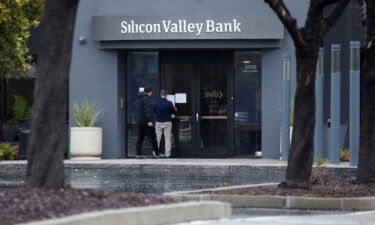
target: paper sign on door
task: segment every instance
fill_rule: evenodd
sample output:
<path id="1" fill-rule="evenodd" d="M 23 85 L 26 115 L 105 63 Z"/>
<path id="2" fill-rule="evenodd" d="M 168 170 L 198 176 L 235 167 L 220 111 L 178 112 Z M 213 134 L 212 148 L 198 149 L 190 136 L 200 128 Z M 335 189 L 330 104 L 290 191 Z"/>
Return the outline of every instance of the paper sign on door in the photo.
<path id="1" fill-rule="evenodd" d="M 167 101 L 168 99 L 171 103 L 172 102 L 173 105 L 175 105 L 175 96 L 173 95 L 167 95 Z"/>
<path id="2" fill-rule="evenodd" d="M 175 103 L 187 103 L 187 97 L 186 93 L 176 93 L 175 96 Z"/>

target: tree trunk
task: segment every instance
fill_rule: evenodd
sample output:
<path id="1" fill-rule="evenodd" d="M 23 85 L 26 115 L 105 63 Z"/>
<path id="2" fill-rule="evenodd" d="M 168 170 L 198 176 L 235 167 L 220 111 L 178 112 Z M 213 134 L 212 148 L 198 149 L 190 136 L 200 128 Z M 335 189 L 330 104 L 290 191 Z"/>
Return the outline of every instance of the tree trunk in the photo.
<path id="1" fill-rule="evenodd" d="M 296 19 L 290 13 L 283 0 L 265 0 L 279 17 L 293 40 L 296 49 L 297 67 L 297 89 L 295 95 L 294 123 L 291 148 L 288 159 L 288 164 L 286 176 L 286 181 L 280 184 L 281 187 L 296 188 L 308 188 L 310 185 L 310 180 L 312 168 L 314 151 L 314 145 L 313 141 L 314 137 L 315 121 L 315 77 L 318 52 L 320 43 L 324 36 L 341 16 L 348 4 L 350 0 L 311 0 L 310 3 L 304 27 L 298 28 Z M 332 4 L 337 4 L 328 14 L 324 14 L 324 10 Z"/>
<path id="2" fill-rule="evenodd" d="M 0 95 L 1 93 L 0 109 L 1 113 L 0 114 L 1 118 L 0 119 L 0 141 L 4 141 L 4 126 L 6 119 L 6 78 L 3 76 L 1 76 L 0 79 Z"/>
<path id="3" fill-rule="evenodd" d="M 375 183 L 375 110 L 375 53 L 375 1 L 367 1 L 365 12 L 366 16 L 365 28 L 366 32 L 366 43 L 364 47 L 363 61 L 361 74 L 362 90 L 361 114 L 360 141 L 360 146 L 359 159 L 357 173 L 357 182 L 362 183 Z"/>
<path id="4" fill-rule="evenodd" d="M 68 93 L 68 76 L 70 64 L 73 31 L 78 0 L 46 0 L 45 12 L 41 28 L 41 45 L 37 70 L 37 77 L 35 86 L 33 112 L 30 141 L 28 148 L 28 160 L 26 182 L 27 187 L 54 188 L 60 188 L 65 186 L 63 159 L 63 149 L 65 145 L 65 114 L 67 105 Z"/>
<path id="5" fill-rule="evenodd" d="M 314 141 L 315 115 L 315 81 L 318 45 L 311 43 L 314 49 L 296 47 L 297 69 L 297 85 L 294 103 L 294 122 L 291 147 L 288 159 L 288 163 L 286 177 L 286 181 L 280 184 L 281 187 L 296 188 L 308 188 L 310 185 L 310 180 L 312 168 L 314 152 Z"/>
<path id="6" fill-rule="evenodd" d="M 375 61 L 375 53 L 374 49 L 370 50 L 372 51 L 366 50 L 365 55 L 364 62 L 361 76 L 363 84 L 362 96 L 363 98 L 361 108 L 360 146 L 359 159 L 357 173 L 357 181 L 361 183 L 374 183 L 375 181 L 375 124 L 375 69 L 373 65 Z"/>

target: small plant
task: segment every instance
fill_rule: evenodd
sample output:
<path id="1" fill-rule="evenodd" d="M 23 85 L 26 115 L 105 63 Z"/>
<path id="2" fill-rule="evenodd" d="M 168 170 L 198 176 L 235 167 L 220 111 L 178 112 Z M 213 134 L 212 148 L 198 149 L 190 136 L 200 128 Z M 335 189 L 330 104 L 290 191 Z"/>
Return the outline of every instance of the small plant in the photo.
<path id="1" fill-rule="evenodd" d="M 13 112 L 13 118 L 6 123 L 8 124 L 15 125 L 19 123 L 20 120 L 25 119 L 30 119 L 32 115 L 32 107 L 30 106 L 28 106 L 28 104 L 26 100 L 23 96 L 17 95 L 13 95 L 14 99 L 14 104 L 12 108 Z"/>
<path id="2" fill-rule="evenodd" d="M 341 149 L 340 152 L 340 161 L 343 162 L 348 162 L 350 159 L 350 150 L 348 149 Z"/>
<path id="3" fill-rule="evenodd" d="M 93 127 L 97 121 L 102 117 L 103 111 L 96 103 L 93 103 L 87 100 L 84 100 L 78 104 L 74 102 L 73 109 L 73 116 L 74 120 L 78 127 Z"/>
<path id="4" fill-rule="evenodd" d="M 321 170 L 326 162 L 326 160 L 320 157 L 316 157 L 314 161 L 314 167 L 313 167 L 311 176 L 312 184 L 315 184 L 320 182 L 321 180 L 319 177 Z"/>
<path id="5" fill-rule="evenodd" d="M 12 146 L 8 143 L 0 143 L 0 160 L 13 160 L 17 159 L 18 155 L 18 145 L 14 146 Z"/>
<path id="6" fill-rule="evenodd" d="M 69 149 L 68 148 L 64 148 L 64 159 L 69 159 Z"/>
<path id="7" fill-rule="evenodd" d="M 290 104 L 290 126 L 293 127 L 294 121 L 294 104 L 292 101 Z M 277 103 L 278 105 L 277 110 L 280 112 L 282 112 L 282 103 L 280 99 L 278 97 L 277 99 Z"/>
<path id="8" fill-rule="evenodd" d="M 290 105 L 290 126 L 293 127 L 294 121 L 294 105 L 292 102 Z"/>

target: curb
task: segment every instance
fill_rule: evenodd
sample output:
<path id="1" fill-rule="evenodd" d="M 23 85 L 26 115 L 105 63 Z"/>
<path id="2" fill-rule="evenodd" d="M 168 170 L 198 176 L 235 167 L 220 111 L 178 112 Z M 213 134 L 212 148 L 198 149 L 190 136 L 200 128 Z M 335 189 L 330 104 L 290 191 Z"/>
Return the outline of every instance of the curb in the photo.
<path id="1" fill-rule="evenodd" d="M 172 204 L 130 208 L 100 211 L 85 213 L 54 219 L 50 219 L 43 221 L 37 221 L 20 224 L 18 225 L 116 225 L 120 224 L 127 225 L 156 225 L 186 222 L 196 220 L 215 220 L 225 218 L 229 218 L 231 215 L 231 206 L 227 203 L 209 201 L 205 202 L 188 202 Z"/>
<path id="2" fill-rule="evenodd" d="M 375 197 L 344 198 L 328 198 L 306 197 L 280 196 L 258 195 L 260 196 L 244 195 L 229 195 L 207 194 L 196 194 L 194 193 L 205 191 L 226 190 L 259 186 L 276 185 L 275 183 L 269 183 L 265 184 L 245 185 L 220 188 L 205 189 L 182 192 L 172 192 L 163 194 L 163 196 L 179 200 L 211 201 L 220 201 L 229 203 L 234 207 L 272 208 L 299 209 L 329 210 L 335 210 L 352 211 L 356 210 L 360 211 L 375 210 Z"/>

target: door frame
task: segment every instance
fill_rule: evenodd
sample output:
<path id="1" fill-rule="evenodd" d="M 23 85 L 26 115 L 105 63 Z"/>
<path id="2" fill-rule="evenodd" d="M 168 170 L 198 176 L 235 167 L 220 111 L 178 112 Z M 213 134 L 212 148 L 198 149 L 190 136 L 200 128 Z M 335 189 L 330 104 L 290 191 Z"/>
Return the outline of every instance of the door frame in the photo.
<path id="1" fill-rule="evenodd" d="M 192 81 L 191 91 L 192 89 L 192 113 L 199 113 L 201 116 L 200 103 L 201 96 L 200 95 L 200 66 L 205 63 L 225 63 L 227 68 L 227 117 L 227 129 L 228 141 L 226 149 L 213 147 L 206 149 L 210 152 L 216 152 L 219 148 L 222 152 L 218 157 L 213 154 L 204 154 L 200 145 L 200 136 L 201 132 L 199 124 L 201 117 L 198 122 L 192 120 L 196 118 L 194 114 L 190 116 L 194 116 L 191 120 L 192 132 L 192 152 L 191 156 L 195 158 L 226 158 L 234 156 L 234 127 L 233 106 L 234 92 L 233 88 L 234 84 L 234 73 L 233 69 L 234 51 L 225 51 L 224 54 L 218 54 L 219 51 L 173 51 L 172 53 L 169 51 L 159 51 L 159 65 L 160 71 L 159 78 L 159 85 L 160 89 L 165 88 L 165 64 L 171 63 L 176 64 L 192 64 L 193 68 Z"/>

